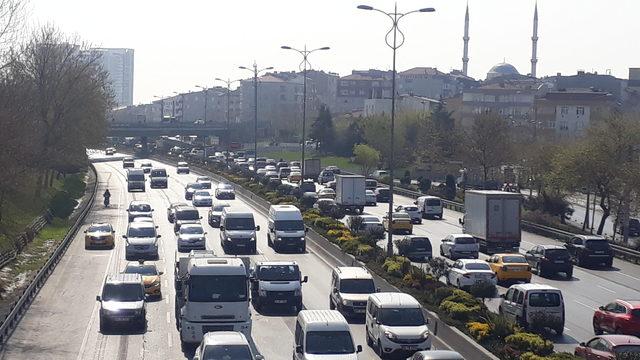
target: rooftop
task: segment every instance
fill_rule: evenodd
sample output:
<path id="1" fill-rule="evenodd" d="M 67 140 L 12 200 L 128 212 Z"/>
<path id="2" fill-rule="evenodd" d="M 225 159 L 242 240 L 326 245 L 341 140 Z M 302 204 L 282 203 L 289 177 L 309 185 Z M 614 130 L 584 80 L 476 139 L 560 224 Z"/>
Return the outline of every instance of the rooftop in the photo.
<path id="1" fill-rule="evenodd" d="M 336 270 L 340 277 L 340 278 L 357 279 L 372 279 L 372 275 L 365 268 L 359 267 L 337 267 Z"/>
<path id="2" fill-rule="evenodd" d="M 205 346 L 220 345 L 241 345 L 250 346 L 245 336 L 241 332 L 229 331 L 217 331 L 205 333 L 203 341 Z"/>
<path id="3" fill-rule="evenodd" d="M 445 74 L 436 69 L 438 68 L 426 67 L 416 67 L 400 72 L 399 73 L 400 76 L 413 75 L 441 75 Z"/>

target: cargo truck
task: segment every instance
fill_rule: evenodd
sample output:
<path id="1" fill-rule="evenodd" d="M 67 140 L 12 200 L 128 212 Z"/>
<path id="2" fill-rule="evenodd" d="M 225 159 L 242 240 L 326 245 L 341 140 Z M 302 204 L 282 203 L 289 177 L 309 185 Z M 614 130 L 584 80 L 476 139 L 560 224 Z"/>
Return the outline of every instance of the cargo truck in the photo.
<path id="1" fill-rule="evenodd" d="M 307 179 L 317 179 L 322 169 L 321 168 L 321 160 L 316 158 L 311 158 L 313 159 L 305 159 L 304 164 L 304 177 Z"/>
<path id="2" fill-rule="evenodd" d="M 507 192 L 487 190 L 468 190 L 465 194 L 465 216 L 459 220 L 463 227 L 463 232 L 473 236 L 479 243 L 481 252 L 488 254 L 494 254 L 498 252 L 518 252 L 521 240 L 521 204 L 522 198 L 521 194 Z"/>
<path id="3" fill-rule="evenodd" d="M 360 175 L 345 175 L 335 174 L 336 188 L 336 204 L 344 211 L 346 211 L 362 213 L 366 204 L 366 184 L 365 177 Z"/>

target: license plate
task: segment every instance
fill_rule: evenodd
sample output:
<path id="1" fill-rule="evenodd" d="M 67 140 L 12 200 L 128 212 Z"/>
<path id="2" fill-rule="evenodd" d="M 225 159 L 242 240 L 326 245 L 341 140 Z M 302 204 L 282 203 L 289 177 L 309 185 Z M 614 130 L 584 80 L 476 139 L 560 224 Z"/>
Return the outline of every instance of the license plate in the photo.
<path id="1" fill-rule="evenodd" d="M 238 244 L 235 246 L 241 247 L 245 247 L 246 244 Z"/>
<path id="2" fill-rule="evenodd" d="M 365 311 L 365 309 L 355 308 L 354 311 L 356 313 L 364 313 Z"/>
<path id="3" fill-rule="evenodd" d="M 602 251 L 595 251 L 596 254 L 603 254 L 606 252 Z"/>
<path id="4" fill-rule="evenodd" d="M 116 317 L 115 319 L 114 317 L 114 321 L 123 322 L 129 321 L 129 318 L 125 317 Z"/>
<path id="5" fill-rule="evenodd" d="M 286 300 L 275 300 L 274 303 L 277 304 L 284 304 L 288 301 Z"/>
<path id="6" fill-rule="evenodd" d="M 407 345 L 402 345 L 401 348 L 403 350 L 417 350 L 417 346 Z"/>
<path id="7" fill-rule="evenodd" d="M 566 262 L 562 260 L 555 260 L 557 261 L 553 261 L 557 264 L 562 264 Z"/>

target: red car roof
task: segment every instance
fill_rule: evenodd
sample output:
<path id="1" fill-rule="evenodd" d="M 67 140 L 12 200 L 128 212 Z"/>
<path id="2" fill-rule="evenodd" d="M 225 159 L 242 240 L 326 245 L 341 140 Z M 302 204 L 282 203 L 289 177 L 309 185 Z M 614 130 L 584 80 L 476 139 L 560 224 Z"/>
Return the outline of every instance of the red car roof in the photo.
<path id="1" fill-rule="evenodd" d="M 640 338 L 634 336 L 628 335 L 615 335 L 611 334 L 613 335 L 603 335 L 599 337 L 609 342 L 614 346 L 625 345 L 640 345 Z"/>

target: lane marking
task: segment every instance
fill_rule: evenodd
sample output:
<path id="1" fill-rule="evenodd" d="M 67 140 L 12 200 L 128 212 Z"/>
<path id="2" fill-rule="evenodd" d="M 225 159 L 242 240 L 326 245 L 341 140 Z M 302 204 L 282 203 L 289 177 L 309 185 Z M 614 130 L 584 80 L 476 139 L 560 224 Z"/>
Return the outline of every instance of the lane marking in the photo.
<path id="1" fill-rule="evenodd" d="M 626 274 L 619 271 L 615 272 L 617 273 L 624 276 L 635 280 L 640 281 L 640 278 L 639 278 L 632 276 Z"/>
<path id="2" fill-rule="evenodd" d="M 167 335 L 167 339 L 168 347 L 171 348 L 172 346 L 172 339 L 171 332 L 168 332 Z"/>
<path id="3" fill-rule="evenodd" d="M 616 293 L 616 292 L 603 286 L 599 285 L 596 285 L 600 288 L 611 293 Z"/>
<path id="4" fill-rule="evenodd" d="M 166 312 L 166 319 L 168 324 L 170 324 L 171 320 L 171 314 L 170 312 Z"/>
<path id="5" fill-rule="evenodd" d="M 574 300 L 574 302 L 578 303 L 578 304 L 583 306 L 594 311 L 598 310 L 597 309 L 589 305 L 583 303 L 577 300 Z"/>

